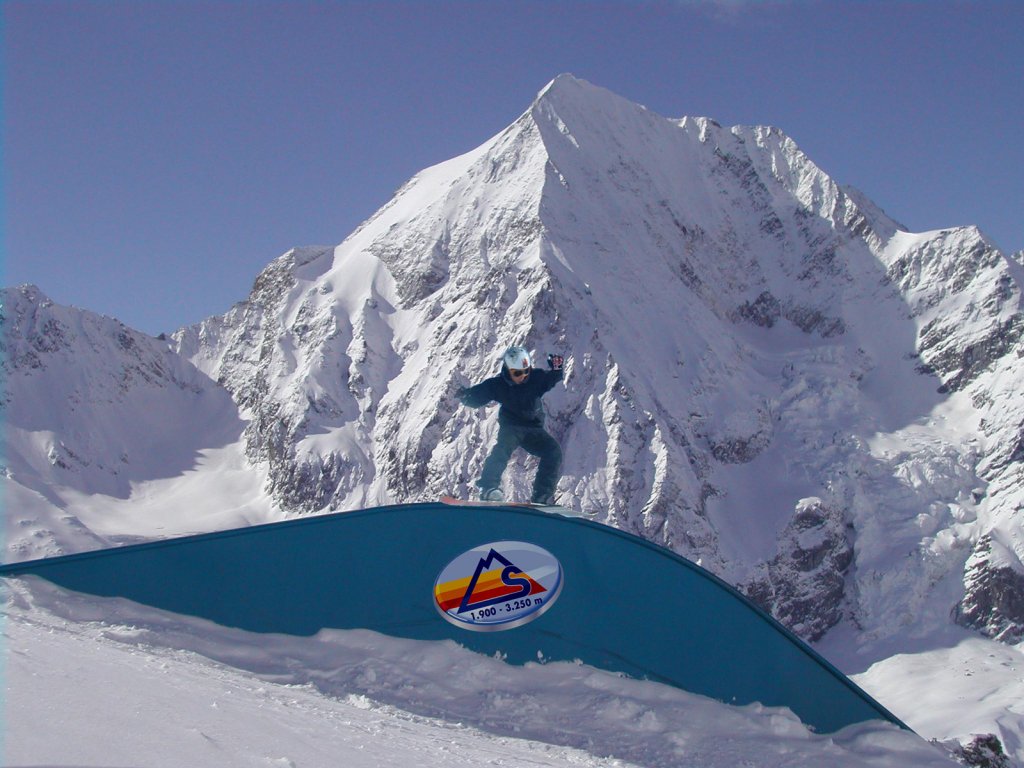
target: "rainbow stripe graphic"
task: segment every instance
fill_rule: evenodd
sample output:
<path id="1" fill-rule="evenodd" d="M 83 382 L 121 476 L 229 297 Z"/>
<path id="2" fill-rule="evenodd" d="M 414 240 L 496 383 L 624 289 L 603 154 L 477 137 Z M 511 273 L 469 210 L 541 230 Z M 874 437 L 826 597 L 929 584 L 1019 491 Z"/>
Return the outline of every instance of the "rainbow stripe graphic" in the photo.
<path id="1" fill-rule="evenodd" d="M 508 600 L 516 599 L 546 592 L 546 588 L 526 574 L 519 570 L 497 552 L 492 549 L 488 557 L 481 560 L 481 567 L 471 576 L 442 583 L 435 585 L 435 598 L 442 611 L 447 612 L 457 608 L 460 613 L 468 610 L 481 608 Z M 489 561 L 498 560 L 499 567 L 483 571 Z"/>
<path id="2" fill-rule="evenodd" d="M 514 628 L 533 620 L 548 610 L 560 594 L 563 580 L 561 565 L 551 553 L 533 544 L 515 541 L 501 541 L 481 545 L 462 553 L 445 567 L 434 582 L 434 600 L 441 615 L 449 622 L 461 628 L 477 631 L 491 631 Z"/>

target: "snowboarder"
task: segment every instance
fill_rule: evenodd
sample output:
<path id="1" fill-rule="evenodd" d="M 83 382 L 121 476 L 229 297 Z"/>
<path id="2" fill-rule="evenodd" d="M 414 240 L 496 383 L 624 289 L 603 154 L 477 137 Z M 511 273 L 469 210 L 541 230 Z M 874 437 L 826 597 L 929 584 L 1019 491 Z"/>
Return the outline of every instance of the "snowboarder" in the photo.
<path id="1" fill-rule="evenodd" d="M 554 504 L 554 491 L 560 476 L 562 452 L 558 443 L 544 427 L 544 410 L 540 398 L 563 379 L 563 356 L 552 354 L 547 357 L 549 370 L 534 369 L 529 352 L 520 345 L 506 349 L 500 374 L 471 387 L 461 389 L 457 397 L 468 407 L 480 407 L 495 401 L 501 404 L 498 415 L 499 429 L 496 443 L 485 461 L 478 484 L 481 499 L 487 501 L 505 501 L 500 480 L 514 451 L 519 447 L 540 459 L 530 502 L 541 504 Z"/>

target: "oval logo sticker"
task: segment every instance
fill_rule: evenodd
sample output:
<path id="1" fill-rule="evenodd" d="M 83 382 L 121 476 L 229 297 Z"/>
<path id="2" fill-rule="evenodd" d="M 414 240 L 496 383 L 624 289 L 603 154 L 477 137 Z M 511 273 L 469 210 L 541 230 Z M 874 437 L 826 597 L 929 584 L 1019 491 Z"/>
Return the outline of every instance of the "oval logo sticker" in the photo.
<path id="1" fill-rule="evenodd" d="M 462 628 L 477 631 L 497 631 L 521 626 L 538 617 L 553 605 L 562 588 L 563 574 L 559 561 L 549 552 L 538 546 L 518 541 L 501 541 L 478 546 L 460 555 L 445 567 L 435 581 L 434 594 L 436 606 L 446 620 Z"/>

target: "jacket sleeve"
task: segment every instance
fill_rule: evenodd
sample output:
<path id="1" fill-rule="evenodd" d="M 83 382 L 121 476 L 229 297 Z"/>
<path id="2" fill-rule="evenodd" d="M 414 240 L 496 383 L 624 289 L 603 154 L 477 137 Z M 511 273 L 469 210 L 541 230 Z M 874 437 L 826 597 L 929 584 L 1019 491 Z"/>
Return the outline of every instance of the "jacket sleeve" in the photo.
<path id="1" fill-rule="evenodd" d="M 462 389 L 458 395 L 461 402 L 468 407 L 481 407 L 493 401 L 493 379 L 488 379 L 474 386 Z"/>
<path id="2" fill-rule="evenodd" d="M 545 393 L 551 390 L 555 385 L 563 380 L 564 372 L 561 368 L 557 370 L 535 370 L 534 374 L 543 374 L 541 393 Z"/>

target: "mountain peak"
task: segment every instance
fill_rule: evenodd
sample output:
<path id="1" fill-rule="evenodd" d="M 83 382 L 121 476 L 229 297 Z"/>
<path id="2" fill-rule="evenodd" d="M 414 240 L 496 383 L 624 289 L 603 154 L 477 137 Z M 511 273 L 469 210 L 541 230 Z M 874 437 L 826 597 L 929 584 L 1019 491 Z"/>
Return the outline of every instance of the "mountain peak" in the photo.
<path id="1" fill-rule="evenodd" d="M 14 287 L 0 289 L 0 305 L 6 308 L 17 306 L 20 302 L 25 302 L 31 305 L 52 303 L 49 297 L 35 284 L 27 283 Z"/>
<path id="2" fill-rule="evenodd" d="M 548 106 L 557 110 L 570 108 L 577 113 L 603 114 L 611 110 L 647 111 L 645 107 L 629 100 L 613 92 L 570 74 L 564 73 L 553 79 L 539 93 L 532 106 L 535 112 L 539 107 Z"/>
<path id="3" fill-rule="evenodd" d="M 561 73 L 553 79 L 538 93 L 537 100 L 568 94 L 579 93 L 588 90 L 601 90 L 589 83 L 588 81 L 581 79 L 570 73 Z"/>

